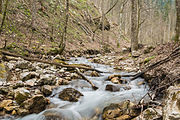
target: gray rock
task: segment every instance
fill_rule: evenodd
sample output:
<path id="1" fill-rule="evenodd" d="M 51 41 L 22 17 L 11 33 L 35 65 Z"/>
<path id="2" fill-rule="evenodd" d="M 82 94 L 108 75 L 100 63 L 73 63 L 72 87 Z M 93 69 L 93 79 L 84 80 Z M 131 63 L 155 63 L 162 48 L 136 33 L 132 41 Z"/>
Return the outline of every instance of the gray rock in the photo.
<path id="1" fill-rule="evenodd" d="M 105 90 L 113 92 L 116 92 L 120 90 L 120 87 L 113 85 L 110 84 L 106 85 L 106 86 Z"/>
<path id="2" fill-rule="evenodd" d="M 45 85 L 41 87 L 41 89 L 42 93 L 46 96 L 48 96 L 52 94 L 52 87 L 49 85 Z"/>
<path id="3" fill-rule="evenodd" d="M 44 110 L 45 110 L 46 106 L 48 102 L 46 98 L 42 95 L 36 95 L 31 98 L 27 100 L 22 103 L 23 108 L 29 110 L 29 113 L 38 113 Z"/>
<path id="4" fill-rule="evenodd" d="M 57 80 L 56 81 L 56 76 L 51 74 L 47 74 L 45 75 L 41 75 L 39 80 L 37 81 L 37 85 L 55 85 Z"/>
<path id="5" fill-rule="evenodd" d="M 20 74 L 20 78 L 22 81 L 26 81 L 34 78 L 38 78 L 39 76 L 39 74 L 35 72 L 25 72 Z"/>
<path id="6" fill-rule="evenodd" d="M 21 61 L 17 61 L 16 64 L 16 68 L 23 69 L 28 69 L 30 66 L 31 65 L 30 62 L 23 60 L 19 60 Z"/>
<path id="7" fill-rule="evenodd" d="M 84 95 L 75 89 L 73 88 L 67 88 L 65 89 L 59 93 L 59 98 L 65 101 L 76 102 L 78 101 L 81 96 L 82 96 Z"/>

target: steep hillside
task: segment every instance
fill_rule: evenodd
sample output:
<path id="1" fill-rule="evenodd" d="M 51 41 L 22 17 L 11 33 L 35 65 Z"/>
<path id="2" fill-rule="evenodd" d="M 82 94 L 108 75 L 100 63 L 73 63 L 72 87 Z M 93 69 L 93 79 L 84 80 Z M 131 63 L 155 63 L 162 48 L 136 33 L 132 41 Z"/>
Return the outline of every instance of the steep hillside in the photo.
<path id="1" fill-rule="evenodd" d="M 65 11 L 66 5 L 65 0 L 52 1 L 46 0 L 42 0 L 44 1 L 39 0 L 34 2 L 27 0 L 13 0 L 15 1 L 10 1 L 8 6 L 7 15 L 5 22 L 3 31 L 0 40 L 0 45 L 2 48 L 5 44 L 5 40 L 7 43 L 7 48 L 10 49 L 19 47 L 26 48 L 37 51 L 42 50 L 47 52 L 50 51 L 56 51 L 60 42 L 62 35 L 64 27 L 65 19 Z M 80 51 L 84 51 L 88 49 L 93 49 L 100 50 L 100 42 L 102 42 L 101 38 L 101 24 L 100 19 L 96 19 L 100 16 L 99 10 L 94 6 L 94 4 L 85 0 L 70 0 L 70 9 L 69 16 L 68 29 L 67 34 L 66 51 L 74 51 L 72 50 Z M 106 27 L 105 35 L 105 39 L 103 43 L 105 47 L 103 48 L 107 51 L 111 50 L 117 46 L 116 40 L 117 40 L 116 29 L 115 31 L 112 25 L 110 30 L 110 23 L 105 19 L 105 29 Z M 97 30 L 94 35 L 93 33 L 97 28 Z"/>

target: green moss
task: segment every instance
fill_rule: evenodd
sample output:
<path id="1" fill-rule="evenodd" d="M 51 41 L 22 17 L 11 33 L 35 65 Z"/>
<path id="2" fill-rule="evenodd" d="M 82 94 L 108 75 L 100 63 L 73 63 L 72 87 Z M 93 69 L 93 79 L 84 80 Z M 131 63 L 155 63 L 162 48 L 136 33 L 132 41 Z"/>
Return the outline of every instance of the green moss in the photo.
<path id="1" fill-rule="evenodd" d="M 144 59 L 144 64 L 148 63 L 150 61 L 156 57 L 154 56 L 149 57 Z"/>

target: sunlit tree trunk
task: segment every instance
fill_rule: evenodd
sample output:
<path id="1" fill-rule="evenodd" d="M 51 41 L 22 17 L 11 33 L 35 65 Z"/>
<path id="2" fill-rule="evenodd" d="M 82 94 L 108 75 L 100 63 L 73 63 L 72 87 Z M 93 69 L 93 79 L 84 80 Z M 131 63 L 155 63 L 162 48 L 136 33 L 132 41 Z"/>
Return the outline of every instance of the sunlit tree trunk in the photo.
<path id="1" fill-rule="evenodd" d="M 180 41 L 180 0 L 176 0 L 176 9 L 177 13 L 176 24 L 176 30 L 175 28 L 176 34 L 175 39 L 176 43 L 178 41 Z"/>
<path id="2" fill-rule="evenodd" d="M 137 15 L 137 6 L 138 0 L 131 0 L 132 9 L 131 13 L 132 11 L 131 16 L 131 51 L 136 51 L 138 48 L 138 23 L 137 18 L 138 20 Z"/>

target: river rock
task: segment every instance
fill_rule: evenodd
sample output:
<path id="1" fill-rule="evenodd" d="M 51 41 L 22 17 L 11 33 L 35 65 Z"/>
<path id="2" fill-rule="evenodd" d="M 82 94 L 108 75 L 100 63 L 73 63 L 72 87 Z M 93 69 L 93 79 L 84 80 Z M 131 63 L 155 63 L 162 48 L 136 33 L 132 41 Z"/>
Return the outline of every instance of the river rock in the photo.
<path id="1" fill-rule="evenodd" d="M 128 120 L 133 118 L 137 116 L 141 113 L 141 109 L 137 109 L 133 103 L 128 100 L 123 102 L 119 104 L 117 104 L 113 103 L 108 106 L 104 108 L 103 112 L 102 117 L 104 120 Z"/>
<path id="2" fill-rule="evenodd" d="M 9 88 L 4 86 L 0 86 L 0 94 L 7 94 L 9 92 Z"/>
<path id="3" fill-rule="evenodd" d="M 167 96 L 165 100 L 165 105 L 163 109 L 163 119 L 166 120 L 179 120 L 180 118 L 180 111 L 179 113 L 180 109 L 180 86 L 172 86 L 168 88 L 167 92 Z"/>
<path id="4" fill-rule="evenodd" d="M 22 81 L 26 81 L 34 78 L 38 78 L 39 76 L 39 74 L 35 72 L 25 72 L 20 74 L 20 78 Z"/>
<path id="5" fill-rule="evenodd" d="M 81 77 L 76 73 L 71 73 L 71 77 L 70 75 L 71 79 L 79 79 Z"/>
<path id="6" fill-rule="evenodd" d="M 73 88 L 67 88 L 65 89 L 59 93 L 59 98 L 65 101 L 76 102 L 78 101 L 81 96 L 82 96 L 84 95 L 75 89 Z"/>
<path id="7" fill-rule="evenodd" d="M 111 82 L 115 84 L 120 84 L 119 79 L 118 77 L 115 77 L 111 79 Z"/>
<path id="8" fill-rule="evenodd" d="M 46 96 L 48 96 L 52 94 L 52 87 L 49 85 L 45 85 L 41 87 L 41 89 L 42 93 Z"/>
<path id="9" fill-rule="evenodd" d="M 17 114 L 21 116 L 23 116 L 29 114 L 29 110 L 23 108 L 19 108 L 17 111 Z"/>
<path id="10" fill-rule="evenodd" d="M 0 61 L 0 82 L 5 82 L 6 81 L 8 76 L 8 71 L 7 73 L 6 68 L 3 62 Z"/>
<path id="11" fill-rule="evenodd" d="M 4 107 L 4 108 L 7 113 L 12 112 L 15 110 L 15 111 L 18 110 L 19 106 L 6 106 L 8 107 Z M 15 114 L 15 113 L 14 112 L 14 114 Z"/>
<path id="12" fill-rule="evenodd" d="M 25 81 L 24 85 L 27 86 L 31 87 L 35 86 L 35 84 L 37 80 L 38 79 L 35 78 Z"/>
<path id="13" fill-rule="evenodd" d="M 48 109 L 50 110 L 45 110 L 47 111 L 43 112 L 42 116 L 43 114 L 43 118 L 45 118 L 45 120 L 81 120 L 82 118 L 76 113 L 72 111 L 74 110 L 70 110 L 56 109 Z"/>
<path id="14" fill-rule="evenodd" d="M 99 77 L 99 73 L 95 71 L 92 71 L 91 74 L 92 77 Z"/>
<path id="15" fill-rule="evenodd" d="M 42 95 L 36 95 L 31 98 L 27 100 L 22 103 L 23 108 L 29 110 L 30 113 L 38 113 L 44 110 L 45 110 L 46 106 L 48 102 L 46 98 Z"/>
<path id="16" fill-rule="evenodd" d="M 5 107 L 6 107 L 10 106 L 13 102 L 13 101 L 9 99 L 10 100 L 4 100 L 1 102 L 0 103 L 0 110 L 1 110 Z"/>
<path id="17" fill-rule="evenodd" d="M 26 90 L 28 89 L 23 88 L 19 88 L 15 90 L 15 92 L 14 97 L 16 101 L 19 105 L 23 102 L 28 99 L 29 96 L 30 98 L 30 91 Z"/>
<path id="18" fill-rule="evenodd" d="M 120 88 L 119 87 L 114 85 L 109 84 L 107 85 L 106 86 L 105 90 L 113 92 L 116 92 L 120 90 Z"/>
<path id="19" fill-rule="evenodd" d="M 44 74 L 46 75 L 41 75 L 39 80 L 37 81 L 37 85 L 55 85 L 56 83 L 56 76 L 51 74 Z"/>
<path id="20" fill-rule="evenodd" d="M 163 119 L 161 118 L 162 116 L 162 110 L 155 108 L 149 108 L 147 109 L 141 113 L 141 115 L 133 119 L 134 120 L 154 120 Z"/>
<path id="21" fill-rule="evenodd" d="M 23 69 L 28 69 L 30 66 L 31 65 L 30 62 L 23 60 L 19 60 L 21 61 L 17 61 L 16 64 L 16 68 Z"/>
<path id="22" fill-rule="evenodd" d="M 115 118 L 121 115 L 122 113 L 121 112 L 120 105 L 118 104 L 110 104 L 109 106 L 105 107 L 103 111 L 102 118 L 105 120 L 110 120 Z"/>
<path id="23" fill-rule="evenodd" d="M 71 82 L 65 79 L 61 78 L 57 81 L 57 85 L 56 83 L 57 87 L 59 85 L 67 85 Z"/>

